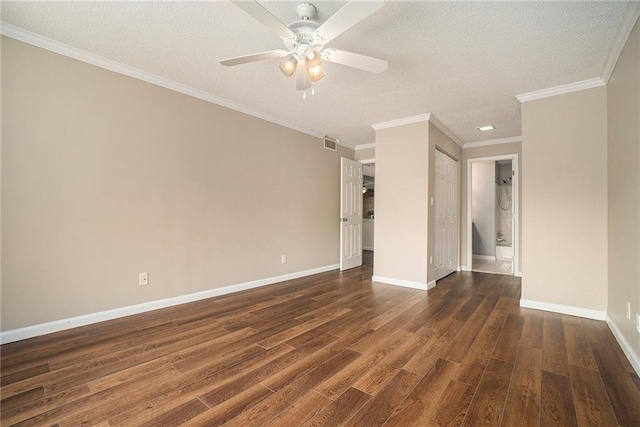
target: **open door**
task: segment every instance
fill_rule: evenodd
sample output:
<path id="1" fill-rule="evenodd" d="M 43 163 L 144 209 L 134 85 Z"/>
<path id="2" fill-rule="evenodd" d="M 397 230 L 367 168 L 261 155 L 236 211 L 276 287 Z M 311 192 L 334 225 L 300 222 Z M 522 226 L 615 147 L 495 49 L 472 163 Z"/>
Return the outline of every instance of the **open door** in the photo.
<path id="1" fill-rule="evenodd" d="M 362 266 L 362 189 L 363 185 L 362 164 L 346 158 L 341 158 L 340 225 L 340 271 L 352 268 Z"/>

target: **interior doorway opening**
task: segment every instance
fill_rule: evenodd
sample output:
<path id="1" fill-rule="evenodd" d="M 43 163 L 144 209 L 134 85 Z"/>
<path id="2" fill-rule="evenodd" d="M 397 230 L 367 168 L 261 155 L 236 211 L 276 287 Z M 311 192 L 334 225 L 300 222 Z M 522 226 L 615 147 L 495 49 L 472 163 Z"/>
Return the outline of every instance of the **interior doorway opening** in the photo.
<path id="1" fill-rule="evenodd" d="M 518 155 L 509 155 L 468 159 L 467 170 L 467 263 L 472 271 L 516 275 L 519 270 L 519 257 L 518 162 Z"/>
<path id="2" fill-rule="evenodd" d="M 367 163 L 363 163 L 363 186 L 362 190 L 363 204 L 363 222 L 362 245 L 363 251 L 374 251 L 374 234 L 375 212 L 375 164 L 372 160 Z"/>

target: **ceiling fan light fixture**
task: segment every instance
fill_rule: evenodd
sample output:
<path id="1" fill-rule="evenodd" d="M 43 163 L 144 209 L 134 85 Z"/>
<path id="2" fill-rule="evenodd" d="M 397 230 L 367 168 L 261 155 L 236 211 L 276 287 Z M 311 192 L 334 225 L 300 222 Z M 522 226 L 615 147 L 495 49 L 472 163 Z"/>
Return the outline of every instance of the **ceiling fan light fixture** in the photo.
<path id="1" fill-rule="evenodd" d="M 312 68 L 317 67 L 321 64 L 322 60 L 321 55 L 316 49 L 310 48 L 305 51 L 304 56 L 304 60 L 307 67 L 311 69 Z"/>
<path id="2" fill-rule="evenodd" d="M 279 67 L 282 72 L 288 77 L 291 77 L 294 73 L 297 67 L 297 60 L 292 56 L 294 55 L 290 55 L 280 62 Z"/>
<path id="3" fill-rule="evenodd" d="M 315 83 L 316 82 L 323 78 L 325 74 L 320 66 L 314 66 L 316 67 L 308 68 L 308 72 L 310 80 Z"/>

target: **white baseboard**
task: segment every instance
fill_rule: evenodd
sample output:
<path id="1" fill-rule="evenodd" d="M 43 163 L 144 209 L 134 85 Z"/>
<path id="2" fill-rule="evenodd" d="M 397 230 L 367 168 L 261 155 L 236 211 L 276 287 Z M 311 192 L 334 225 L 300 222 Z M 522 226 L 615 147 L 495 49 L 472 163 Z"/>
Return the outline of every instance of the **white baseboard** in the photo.
<path id="1" fill-rule="evenodd" d="M 223 295 L 259 287 L 320 273 L 337 269 L 339 268 L 339 263 L 321 267 L 243 283 L 217 288 L 195 293 L 123 307 L 114 309 L 35 325 L 8 331 L 0 332 L 0 344 L 8 343 L 47 334 L 86 325 L 167 307 Z"/>
<path id="2" fill-rule="evenodd" d="M 535 309 L 552 312 L 580 317 L 596 320 L 606 320 L 606 312 L 578 307 L 538 301 L 524 299 L 520 299 L 520 306 L 522 307 Z"/>
<path id="3" fill-rule="evenodd" d="M 475 259 L 488 260 L 495 261 L 496 259 L 496 257 L 495 256 L 481 255 L 475 255 L 475 253 L 472 257 Z"/>
<path id="4" fill-rule="evenodd" d="M 606 322 L 623 351 L 629 361 L 638 375 L 640 376 L 640 356 L 634 351 L 632 346 L 626 339 L 622 333 L 618 328 L 607 312 L 606 317 Z"/>
<path id="5" fill-rule="evenodd" d="M 460 267 L 461 271 L 471 271 L 471 266 L 467 266 L 465 265 Z"/>
<path id="6" fill-rule="evenodd" d="M 372 281 L 376 282 L 405 287 L 423 290 L 427 290 L 432 289 L 435 285 L 435 280 L 428 283 L 417 282 L 400 279 L 392 278 L 381 276 L 374 275 L 372 278 Z"/>

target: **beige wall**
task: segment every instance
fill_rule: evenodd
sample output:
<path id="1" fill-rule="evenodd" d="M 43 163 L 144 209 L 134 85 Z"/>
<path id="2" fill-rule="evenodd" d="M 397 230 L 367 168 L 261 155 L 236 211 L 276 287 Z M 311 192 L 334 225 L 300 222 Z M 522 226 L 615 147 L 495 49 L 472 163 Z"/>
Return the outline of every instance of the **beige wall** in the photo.
<path id="1" fill-rule="evenodd" d="M 433 123 L 429 122 L 429 183 L 429 199 L 435 196 L 435 150 L 437 149 L 446 154 L 458 162 L 458 180 L 460 177 L 460 161 L 462 157 L 462 148 L 453 141 L 436 126 Z M 435 208 L 428 203 L 428 255 L 433 255 L 435 251 Z M 433 262 L 429 262 L 428 267 L 427 279 L 429 283 L 435 279 Z M 460 186 L 458 186 L 458 200 L 460 200 Z M 460 218 L 460 212 L 458 209 L 458 218 Z M 462 230 L 458 224 L 459 230 Z M 457 203 L 458 207 L 461 203 Z"/>
<path id="2" fill-rule="evenodd" d="M 638 21 L 619 58 L 607 87 L 608 119 L 608 249 L 608 313 L 618 328 L 633 348 L 637 357 L 640 357 L 640 336 L 635 330 L 635 317 L 640 311 L 640 107 L 640 21 Z M 626 317 L 626 301 L 631 301 L 632 317 L 629 321 Z"/>
<path id="3" fill-rule="evenodd" d="M 523 228 L 522 299 L 604 311 L 607 307 L 607 177 L 606 142 L 607 134 L 606 87 L 591 89 L 522 103 L 523 159 L 523 189 L 522 222 Z"/>
<path id="4" fill-rule="evenodd" d="M 369 149 L 355 150 L 355 160 L 359 161 L 362 160 L 368 160 L 375 159 L 375 148 L 367 148 Z"/>
<path id="5" fill-rule="evenodd" d="M 14 41 L 2 38 L 2 331 L 41 323 L 336 264 L 339 256 L 339 156 L 354 158 L 354 152 L 341 147 L 337 153 L 323 149 L 321 140 L 262 120 Z M 150 272 L 150 285 L 138 287 L 138 272 Z M 280 255 L 287 254 L 289 263 L 281 265 Z"/>
<path id="6" fill-rule="evenodd" d="M 417 283 L 427 285 L 427 209 L 429 150 L 429 122 L 420 122 L 376 131 L 376 181 L 374 275 Z"/>
<path id="7" fill-rule="evenodd" d="M 464 148 L 462 154 L 461 195 L 461 232 L 460 236 L 461 252 L 461 266 L 466 269 L 471 269 L 471 260 L 467 259 L 468 245 L 472 243 L 467 241 L 467 160 L 470 159 L 518 154 L 518 169 L 520 176 L 518 182 L 518 206 L 521 212 L 522 200 L 522 142 L 513 142 L 515 143 L 500 144 L 485 146 Z M 522 215 L 520 215 L 519 222 L 518 257 L 519 265 L 521 265 L 522 255 Z"/>

